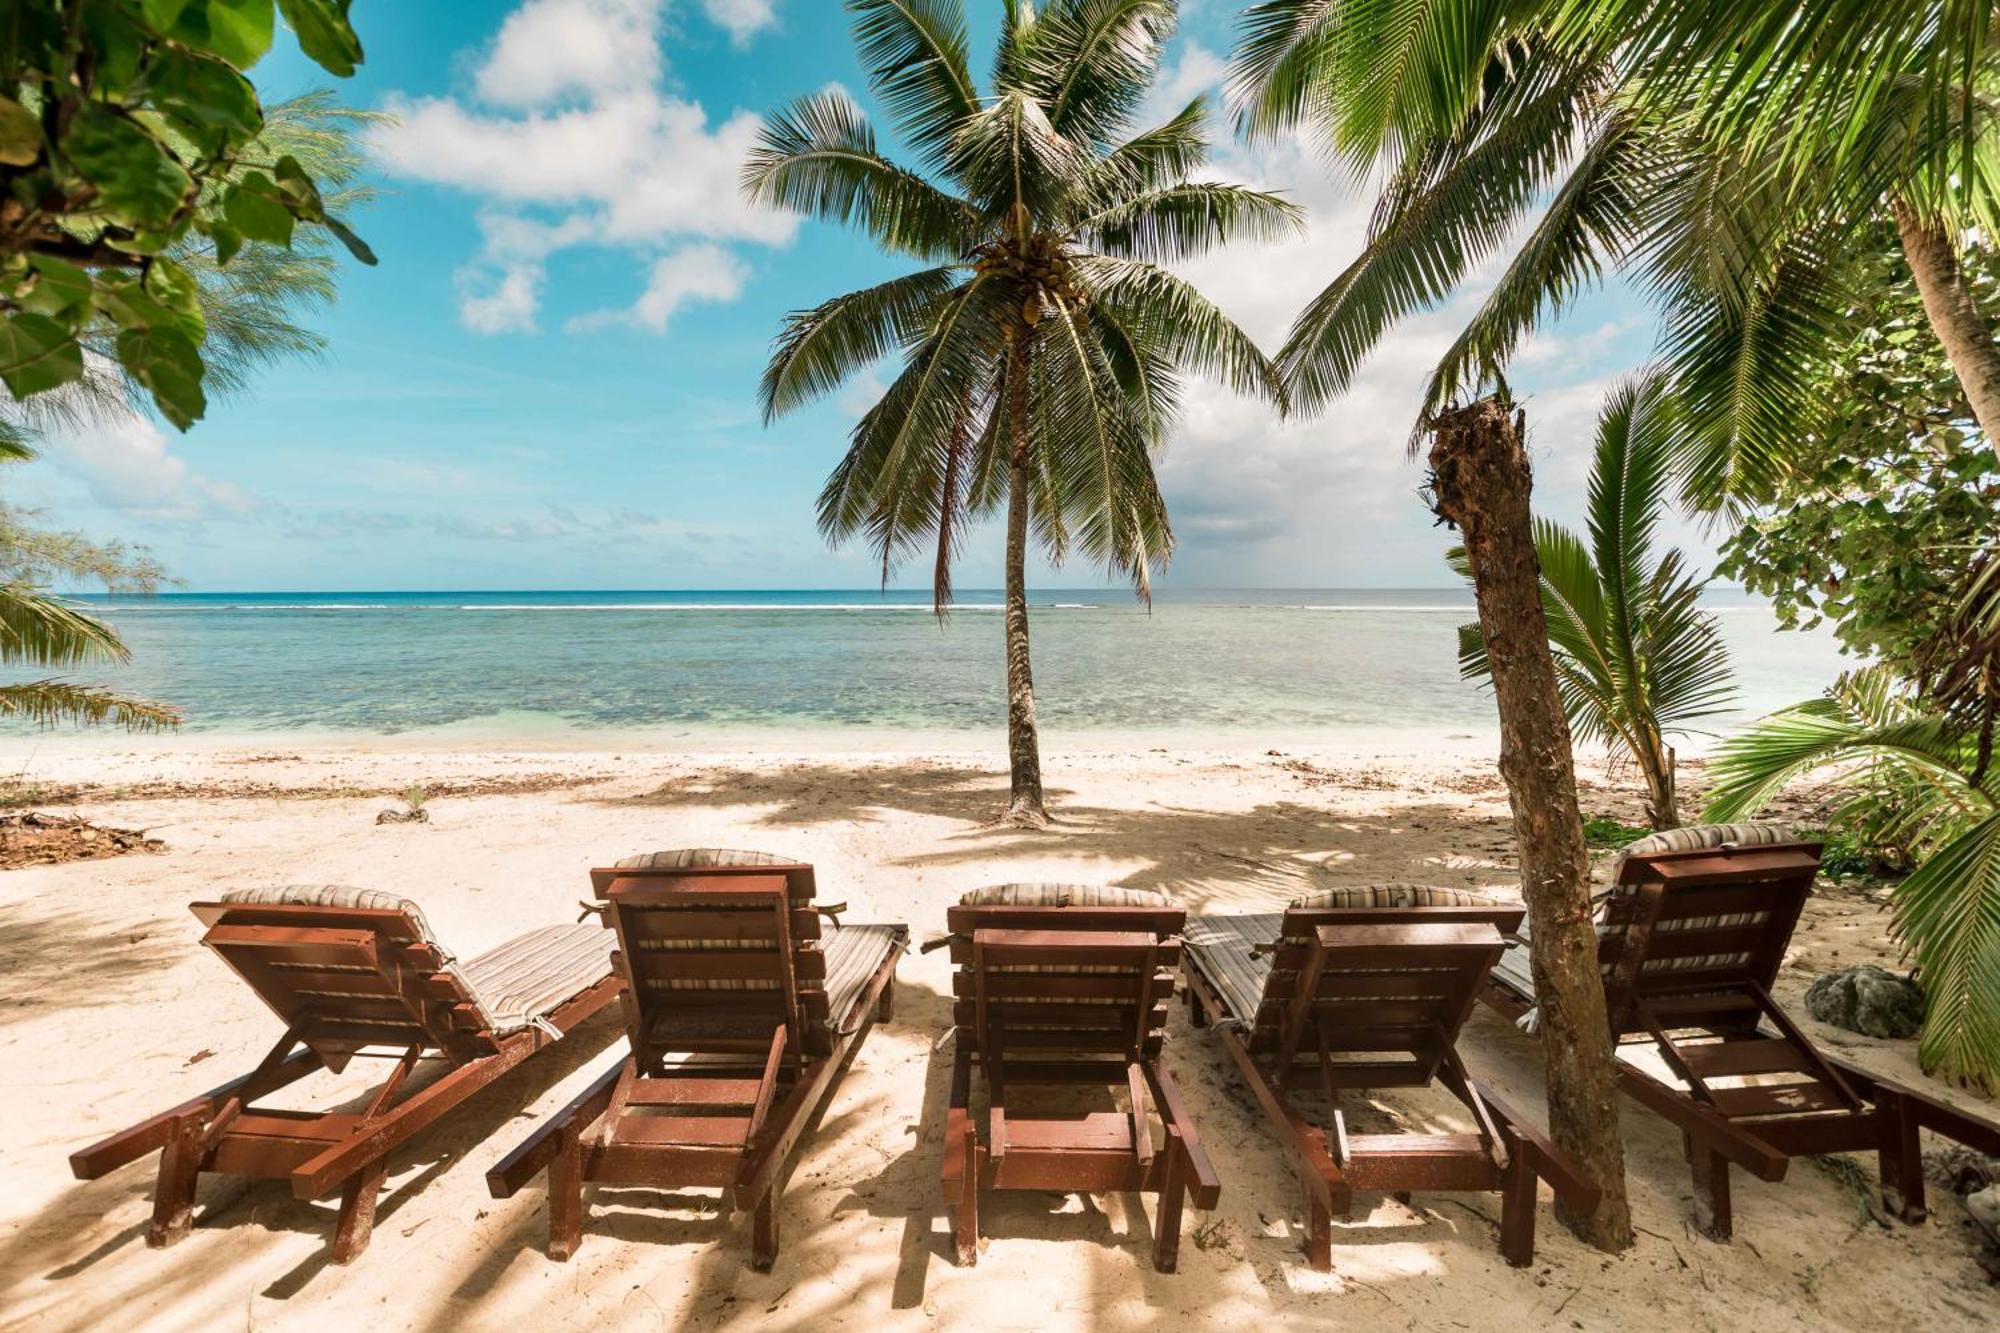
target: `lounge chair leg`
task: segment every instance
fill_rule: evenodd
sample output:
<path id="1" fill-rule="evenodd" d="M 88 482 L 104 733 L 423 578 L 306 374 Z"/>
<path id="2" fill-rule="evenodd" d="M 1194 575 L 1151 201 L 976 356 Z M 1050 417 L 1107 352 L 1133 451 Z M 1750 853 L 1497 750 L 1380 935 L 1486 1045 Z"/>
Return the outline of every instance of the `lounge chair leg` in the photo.
<path id="1" fill-rule="evenodd" d="M 956 1260 L 961 1267 L 975 1267 L 978 1258 L 980 1168 L 980 1157 L 976 1134 L 968 1133 L 963 1137 L 964 1155 L 964 1183 L 959 1203 L 950 1210 Z"/>
<path id="2" fill-rule="evenodd" d="M 1154 1229 L 1153 1261 L 1157 1272 L 1170 1273 L 1176 1272 L 1181 1226 L 1185 1171 L 1182 1154 L 1177 1141 L 1169 1145 L 1159 1192 L 1159 1202 Z"/>
<path id="3" fill-rule="evenodd" d="M 1332 1270 L 1331 1251 L 1332 1213 L 1308 1191 L 1307 1202 L 1307 1225 L 1303 1248 L 1309 1267 L 1315 1271 L 1327 1272 Z"/>
<path id="4" fill-rule="evenodd" d="M 386 1174 L 386 1161 L 380 1157 L 351 1176 L 342 1193 L 331 1258 L 334 1264 L 347 1265 L 366 1249 L 372 1235 L 379 1193 Z"/>
<path id="5" fill-rule="evenodd" d="M 1733 1227 L 1728 1159 L 1696 1143 L 1692 1150 L 1694 1224 L 1697 1230 L 1712 1240 L 1727 1243 L 1731 1237 Z"/>
<path id="6" fill-rule="evenodd" d="M 1191 985 L 1185 992 L 1188 1000 L 1190 1015 L 1190 1025 L 1197 1030 L 1208 1027 L 1210 1022 L 1206 1007 Z"/>
<path id="7" fill-rule="evenodd" d="M 1906 1098 L 1885 1089 L 1878 1104 L 1880 1135 L 1878 1157 L 1883 1199 L 1886 1208 L 1907 1223 L 1922 1223 L 1927 1215 L 1925 1184 L 1917 1121 Z"/>
<path id="8" fill-rule="evenodd" d="M 1531 1159 L 1516 1145 L 1508 1162 L 1502 1196 L 1502 1214 L 1500 1228 L 1500 1245 L 1503 1256 L 1511 1266 L 1526 1267 L 1532 1265 L 1534 1253 L 1538 1177 Z"/>
<path id="9" fill-rule="evenodd" d="M 779 1227 L 777 1213 L 778 1191 L 775 1187 L 758 1202 L 753 1214 L 753 1240 L 751 1266 L 759 1272 L 769 1272 L 775 1264 L 779 1249 Z"/>
<path id="10" fill-rule="evenodd" d="M 878 1022 L 887 1023 L 892 1021 L 895 983 L 893 976 L 885 984 L 879 1000 L 876 1016 Z"/>
<path id="11" fill-rule="evenodd" d="M 165 1248 L 183 1239 L 191 1229 L 197 1179 L 204 1150 L 204 1121 L 193 1115 L 181 1117 L 173 1123 L 161 1155 L 152 1216 L 145 1241 L 150 1248 Z"/>
<path id="12" fill-rule="evenodd" d="M 559 1131 L 559 1148 L 548 1169 L 549 1184 L 550 1231 L 548 1254 L 552 1260 L 567 1261 L 576 1251 L 581 1241 L 583 1213 L 583 1193 L 582 1150 L 580 1133 L 573 1123 Z"/>

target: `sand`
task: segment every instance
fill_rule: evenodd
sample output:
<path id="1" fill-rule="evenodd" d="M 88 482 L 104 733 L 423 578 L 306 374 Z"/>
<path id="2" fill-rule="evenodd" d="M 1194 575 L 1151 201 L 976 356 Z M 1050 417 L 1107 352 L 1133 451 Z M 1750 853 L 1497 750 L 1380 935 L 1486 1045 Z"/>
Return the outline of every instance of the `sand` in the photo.
<path id="1" fill-rule="evenodd" d="M 1801 1161 L 1781 1185 L 1737 1179 L 1735 1243 L 1718 1245 L 1692 1233 L 1680 1141 L 1664 1122 L 1628 1105 L 1623 1113 L 1638 1246 L 1611 1258 L 1576 1243 L 1542 1204 L 1536 1265 L 1515 1271 L 1496 1252 L 1496 1196 L 1366 1197 L 1335 1237 L 1335 1273 L 1312 1273 L 1299 1251 L 1300 1197 L 1279 1150 L 1217 1047 L 1175 1010 L 1168 1056 L 1226 1184 L 1217 1211 L 1189 1214 L 1178 1276 L 1151 1271 L 1149 1214 L 1132 1197 L 994 1196 L 983 1206 L 987 1240 L 976 1268 L 952 1265 L 936 1196 L 941 1109 L 949 1061 L 943 953 L 903 960 L 895 1021 L 874 1031 L 803 1155 L 782 1209 L 785 1247 L 772 1274 L 747 1269 L 747 1217 L 720 1215 L 713 1194 L 598 1191 L 575 1260 L 548 1261 L 541 1189 L 499 1203 L 485 1193 L 484 1169 L 618 1054 L 611 1015 L 496 1085 L 394 1158 L 372 1248 L 347 1269 L 325 1263 L 333 1206 L 296 1203 L 281 1183 L 204 1179 L 194 1234 L 169 1252 L 147 1250 L 151 1161 L 84 1185 L 68 1177 L 68 1152 L 247 1069 L 276 1035 L 269 1013 L 202 948 L 187 902 L 233 887 L 303 881 L 370 885 L 420 898 L 439 934 L 464 954 L 576 911 L 588 867 L 637 851 L 696 844 L 766 848 L 810 861 L 856 919 L 905 920 L 923 937 L 964 888 L 1020 878 L 1166 887 L 1194 910 L 1274 909 L 1308 886 L 1393 879 L 1514 890 L 1508 813 L 1485 740 L 1285 749 L 1052 747 L 1048 780 L 1063 823 L 1045 834 L 986 827 L 1006 789 L 997 754 L 987 751 L 679 753 L 658 745 L 605 749 L 305 745 L 266 738 L 253 744 L 108 742 L 11 750 L 6 765 L 46 808 L 152 833 L 166 852 L 0 872 L 0 1326 L 43 1328 L 1148 1328 L 1152 1327 L 1720 1329 L 1992 1327 L 1994 1304 L 1961 1209 L 1943 1197 L 1925 1226 L 1876 1225 L 1834 1174 Z M 1815 899 L 1779 991 L 1796 1015 L 1805 982 L 1831 965 L 1892 959 L 1881 904 L 1860 894 Z M 1482 1009 L 1462 1043 L 1473 1071 L 1528 1113 L 1543 1112 L 1538 1047 Z M 1441 1094 L 1374 1097 L 1382 1123 L 1466 1129 L 1460 1107 Z M 1914 1079 L 1912 1049 L 1807 1024 L 1818 1038 L 1874 1070 Z M 1628 784 L 1591 769 L 1585 813 L 1638 814 Z M 377 827 L 387 793 L 422 784 L 429 823 Z M 337 1104 L 351 1083 L 294 1089 L 295 1104 Z"/>

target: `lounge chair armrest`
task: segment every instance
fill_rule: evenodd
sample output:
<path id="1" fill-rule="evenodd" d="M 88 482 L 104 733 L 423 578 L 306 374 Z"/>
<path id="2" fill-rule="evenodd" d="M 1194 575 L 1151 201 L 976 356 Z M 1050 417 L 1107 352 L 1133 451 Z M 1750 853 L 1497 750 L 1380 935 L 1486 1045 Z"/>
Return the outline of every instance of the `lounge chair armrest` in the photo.
<path id="1" fill-rule="evenodd" d="M 1525 1117 L 1475 1083 L 1474 1090 L 1492 1113 L 1503 1135 L 1511 1139 L 1510 1148 L 1514 1151 L 1527 1151 L 1534 1157 L 1536 1174 L 1548 1182 L 1559 1199 L 1582 1211 L 1594 1210 L 1602 1195 L 1601 1187 L 1588 1176 L 1581 1162 L 1557 1144 Z"/>
<path id="2" fill-rule="evenodd" d="M 486 1178 L 490 1194 L 497 1199 L 510 1198 L 553 1162 L 561 1148 L 561 1131 L 572 1124 L 583 1130 L 606 1113 L 627 1058 L 615 1062 L 564 1108 L 547 1119 L 488 1172 Z"/>
<path id="3" fill-rule="evenodd" d="M 928 954 L 948 946 L 956 940 L 960 940 L 966 937 L 959 934 L 947 934 L 928 938 L 923 941 L 919 947 L 919 953 Z"/>

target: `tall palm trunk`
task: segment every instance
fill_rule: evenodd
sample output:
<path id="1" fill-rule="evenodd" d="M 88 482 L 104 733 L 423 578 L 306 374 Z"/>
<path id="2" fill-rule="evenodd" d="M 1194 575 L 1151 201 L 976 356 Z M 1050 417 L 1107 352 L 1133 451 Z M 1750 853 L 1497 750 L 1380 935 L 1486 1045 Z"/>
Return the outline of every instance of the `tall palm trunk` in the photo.
<path id="1" fill-rule="evenodd" d="M 1893 208 L 1903 252 L 1914 276 L 1928 320 L 1944 350 L 1977 421 L 1989 441 L 2000 441 L 2000 350 L 1960 268 L 1950 234 L 1943 225 L 1925 220 L 1908 202 L 1896 200 Z"/>
<path id="2" fill-rule="evenodd" d="M 1600 1206 L 1588 1216 L 1558 1214 L 1581 1239 L 1609 1252 L 1632 1244 L 1615 1069 L 1588 893 L 1586 854 L 1577 799 L 1572 747 L 1549 644 L 1529 504 L 1531 479 L 1522 418 L 1498 395 L 1439 414 L 1429 424 L 1435 438 L 1430 457 L 1437 514 L 1462 530 L 1501 723 L 1500 768 L 1508 786 L 1531 930 L 1531 965 L 1540 1011 L 1551 1124 L 1555 1140 L 1575 1155 L 1602 1191 Z"/>
<path id="3" fill-rule="evenodd" d="M 1011 435 L 1005 564 L 1005 636 L 1008 682 L 1008 732 L 1011 798 L 1006 822 L 1038 828 L 1048 822 L 1043 792 L 1031 664 L 1025 570 L 1029 514 L 1032 492 L 1032 455 L 1026 338 L 1017 341 L 1008 375 L 1008 410 Z"/>

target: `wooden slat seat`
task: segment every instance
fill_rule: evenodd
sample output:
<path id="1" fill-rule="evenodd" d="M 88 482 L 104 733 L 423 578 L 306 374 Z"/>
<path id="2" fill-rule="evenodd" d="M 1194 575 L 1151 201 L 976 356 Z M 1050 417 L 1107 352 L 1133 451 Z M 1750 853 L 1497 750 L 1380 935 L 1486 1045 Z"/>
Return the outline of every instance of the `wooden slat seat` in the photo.
<path id="1" fill-rule="evenodd" d="M 955 1049 L 942 1181 L 958 1261 L 969 1266 L 977 1261 L 980 1195 L 989 1190 L 1141 1191 L 1159 1195 L 1153 1258 L 1160 1272 L 1176 1267 L 1183 1195 L 1203 1208 L 1213 1208 L 1220 1187 L 1173 1081 L 1159 1062 L 1185 913 L 1153 891 L 1058 884 L 1019 884 L 973 891 L 946 912 L 949 934 L 924 946 L 950 948 Z M 1080 1112 L 1040 1104 L 1019 1092 L 1052 1084 L 1105 1087 L 1124 1109 Z M 987 1088 L 984 1131 L 971 1103 L 975 1070 Z"/>
<path id="2" fill-rule="evenodd" d="M 389 1153 L 530 1056 L 557 1041 L 614 999 L 618 991 L 601 931 L 560 924 L 520 935 L 461 966 L 433 934 L 421 910 L 407 899 L 379 891 L 330 884 L 237 890 L 191 908 L 207 929 L 202 942 L 245 981 L 285 1024 L 284 1034 L 256 1070 L 71 1156 L 72 1171 L 89 1180 L 153 1151 L 161 1157 L 148 1243 L 159 1248 L 181 1239 L 191 1226 L 195 1186 L 202 1172 L 285 1178 L 301 1200 L 342 1193 L 332 1258 L 346 1264 L 366 1248 Z M 361 1114 L 261 1109 L 255 1102 L 321 1069 L 339 1072 L 357 1055 L 391 1054 L 397 1061 Z M 413 1092 L 405 1084 L 421 1060 L 443 1061 L 448 1070 Z"/>
<path id="3" fill-rule="evenodd" d="M 752 1264 L 768 1270 L 778 1249 L 776 1207 L 797 1147 L 871 1023 L 890 1014 L 894 967 L 908 940 L 900 925 L 823 925 L 812 866 L 767 853 L 695 849 L 636 856 L 590 874 L 617 942 L 616 960 L 626 999 L 628 1049 L 624 1056 L 489 1172 L 489 1190 L 506 1199 L 544 1170 L 550 1178 L 550 1256 L 567 1260 L 581 1242 L 586 1184 L 723 1187 L 731 1207 L 754 1209 Z"/>
<path id="4" fill-rule="evenodd" d="M 1728 1239 L 1732 1229 L 1730 1170 L 1735 1165 L 1769 1181 L 1782 1179 L 1792 1155 L 1861 1150 L 1876 1151 L 1888 1209 L 1914 1222 L 1926 1215 L 1918 1129 L 1923 1126 L 1989 1153 L 2000 1146 L 2000 1126 L 1977 1120 L 1900 1086 L 1867 1076 L 1823 1054 L 1771 998 L 1771 990 L 1818 870 L 1820 847 L 1787 825 L 1692 826 L 1643 839 L 1621 857 L 1599 914 L 1599 955 L 1612 1042 L 1619 1048 L 1619 1082 L 1628 1095 L 1674 1122 L 1688 1138 L 1696 1226 L 1714 1239 Z M 1502 959 L 1484 999 L 1533 1031 L 1534 989 L 1525 941 Z M 1630 1057 L 1643 1049 L 1656 1053 L 1672 1076 L 1663 1081 Z"/>
<path id="5" fill-rule="evenodd" d="M 1472 1083 L 1457 1056 L 1455 1038 L 1522 910 L 1470 892 L 1405 884 L 1328 890 L 1296 901 L 1284 914 L 1211 915 L 1188 922 L 1186 976 L 1196 1025 L 1213 1027 L 1285 1145 L 1307 1196 L 1306 1253 L 1315 1268 L 1331 1267 L 1331 1219 L 1346 1215 L 1356 1190 L 1500 1190 L 1503 1195 L 1501 1245 L 1510 1263 L 1532 1260 L 1536 1181 L 1547 1178 L 1562 1198 L 1591 1207 L 1596 1191 L 1566 1154 Z M 1474 1134 L 1349 1135 L 1341 1099 L 1349 1089 L 1427 1086 L 1436 1079 L 1460 1098 L 1475 1122 Z M 1327 1100 L 1326 1122 L 1315 1125 L 1297 1105 L 1293 1082 L 1304 1067 Z"/>

